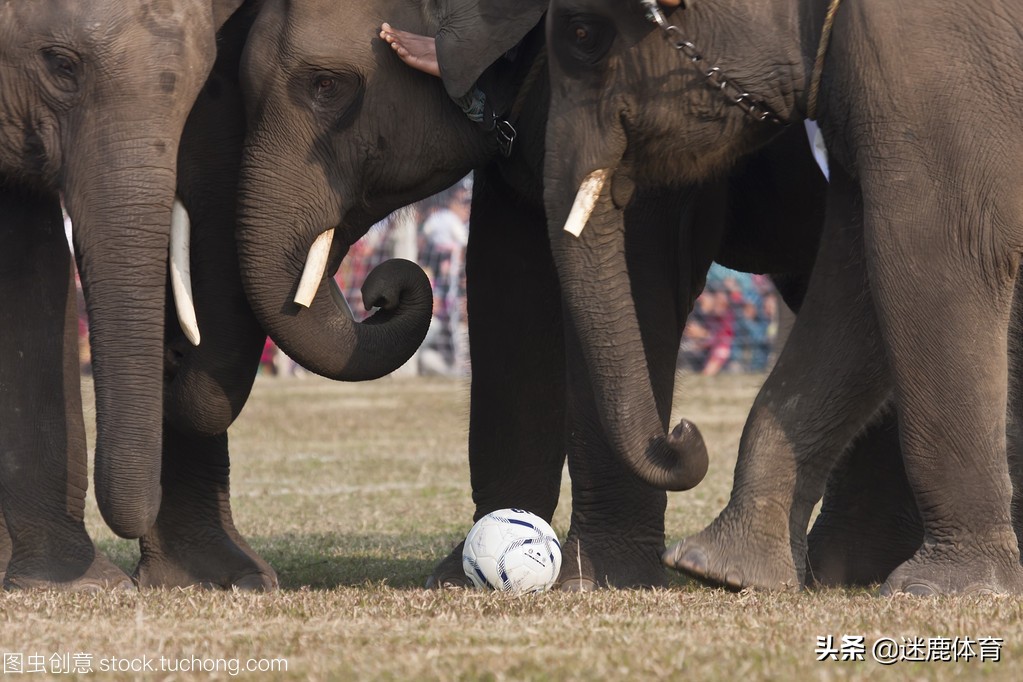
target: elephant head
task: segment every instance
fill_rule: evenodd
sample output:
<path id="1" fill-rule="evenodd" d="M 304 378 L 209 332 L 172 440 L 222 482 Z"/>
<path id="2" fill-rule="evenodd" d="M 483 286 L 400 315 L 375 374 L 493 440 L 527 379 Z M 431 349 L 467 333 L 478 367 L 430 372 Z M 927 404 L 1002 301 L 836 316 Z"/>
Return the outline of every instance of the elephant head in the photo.
<path id="1" fill-rule="evenodd" d="M 364 301 L 382 310 L 358 325 L 335 290 L 321 285 L 325 273 L 334 272 L 350 246 L 375 222 L 395 209 L 447 187 L 490 156 L 496 145 L 462 114 L 438 80 L 404 66 L 377 35 L 383 19 L 412 32 L 437 36 L 442 60 L 450 48 L 489 43 L 484 36 L 500 36 L 474 59 L 443 71 L 448 92 L 463 94 L 492 61 L 536 24 L 542 11 L 512 13 L 519 19 L 498 24 L 503 3 L 456 0 L 445 2 L 386 0 L 370 3 L 266 0 L 257 18 L 243 54 L 242 77 L 249 126 L 242 168 L 238 239 L 243 280 L 254 312 L 275 341 L 297 362 L 324 376 L 349 380 L 373 378 L 393 370 L 416 350 L 428 328 L 433 303 L 428 284 L 420 271 L 392 262 L 373 272 L 363 288 Z M 489 32 L 478 30 L 483 16 L 492 23 Z"/>
<path id="2" fill-rule="evenodd" d="M 604 425 L 610 439 L 640 476 L 657 487 L 687 489 L 702 477 L 702 450 L 685 424 L 665 435 L 658 419 L 627 276 L 624 254 L 624 214 L 636 184 L 669 185 L 701 182 L 723 173 L 744 153 L 772 139 L 783 127 L 772 121 L 794 117 L 797 94 L 790 84 L 803 82 L 804 61 L 798 45 L 777 45 L 772 53 L 755 48 L 732 27 L 754 25 L 756 20 L 733 21 L 728 15 L 757 13 L 766 26 L 796 19 L 775 11 L 774 3 L 708 2 L 677 10 L 665 22 L 682 27 L 668 36 L 646 16 L 651 4 L 635 0 L 553 0 L 547 16 L 547 36 L 552 90 L 545 163 L 545 199 L 552 246 L 564 294 L 565 310 L 578 330 Z M 767 100 L 757 101 L 751 116 L 724 96 L 737 86 L 708 87 L 729 77 Z M 765 110 L 773 113 L 767 120 L 755 120 Z"/>
<path id="3" fill-rule="evenodd" d="M 74 245 L 90 315 L 97 412 L 96 493 L 103 516 L 114 531 L 125 537 L 139 537 L 153 524 L 160 503 L 161 413 L 164 291 L 179 138 L 192 103 L 214 61 L 216 28 L 240 4 L 240 0 L 155 0 L 145 3 L 98 0 L 88 3 L 54 0 L 47 2 L 10 2 L 0 5 L 0 179 L 24 185 L 31 192 L 62 193 L 74 226 Z"/>

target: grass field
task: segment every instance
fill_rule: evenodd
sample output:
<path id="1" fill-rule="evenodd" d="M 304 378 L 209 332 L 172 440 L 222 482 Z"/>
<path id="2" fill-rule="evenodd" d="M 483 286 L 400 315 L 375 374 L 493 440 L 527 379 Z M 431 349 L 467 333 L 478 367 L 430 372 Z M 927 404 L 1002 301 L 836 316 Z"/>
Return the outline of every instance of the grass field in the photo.
<path id="1" fill-rule="evenodd" d="M 698 587 L 676 577 L 669 590 L 555 594 L 516 598 L 476 591 L 430 592 L 419 589 L 432 567 L 465 533 L 471 513 L 466 455 L 468 389 L 464 382 L 445 380 L 388 380 L 347 386 L 318 379 L 260 378 L 247 408 L 232 431 L 234 510 L 239 528 L 280 573 L 281 591 L 263 595 L 182 590 L 90 595 L 23 593 L 0 595 L 0 653 L 41 654 L 86 653 L 95 672 L 79 679 L 193 679 L 190 673 L 159 672 L 160 659 L 208 659 L 237 659 L 243 668 L 249 659 L 287 659 L 287 672 L 241 673 L 240 678 L 419 680 L 635 680 L 685 677 L 692 680 L 915 679 L 974 678 L 1018 680 L 1023 668 L 1023 602 L 1016 598 L 881 599 L 865 591 L 819 591 L 800 594 L 730 593 Z M 761 377 L 726 376 L 716 378 L 686 377 L 680 407 L 704 432 L 713 461 L 706 481 L 693 492 L 669 495 L 669 542 L 704 527 L 726 502 L 741 426 Z M 1001 662 L 901 662 L 885 667 L 871 659 L 871 644 L 879 639 L 980 637 L 1002 637 Z M 135 566 L 137 547 L 105 530 L 90 499 L 89 527 L 103 549 L 128 572 Z M 844 635 L 865 637 L 865 661 L 817 661 L 817 637 L 831 635 L 837 647 Z M 158 671 L 141 674 L 100 672 L 113 656 L 140 665 L 144 656 Z M 553 526 L 563 538 L 568 529 L 568 478 Z M 200 678 L 230 679 L 221 661 L 221 671 Z"/>

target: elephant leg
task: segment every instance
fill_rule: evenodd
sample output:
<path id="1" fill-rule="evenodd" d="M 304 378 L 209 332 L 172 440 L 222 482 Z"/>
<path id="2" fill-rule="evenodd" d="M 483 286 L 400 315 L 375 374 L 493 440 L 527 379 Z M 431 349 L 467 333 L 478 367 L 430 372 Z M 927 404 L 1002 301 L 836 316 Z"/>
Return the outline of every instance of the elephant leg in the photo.
<path id="1" fill-rule="evenodd" d="M 84 526 L 84 508 L 87 485 L 87 459 L 78 356 L 77 313 L 72 265 L 57 196 L 16 195 L 11 188 L 0 187 L 0 275 L 5 296 L 0 312 L 0 415 L 0 500 L 11 550 L 3 585 L 8 589 L 45 587 L 68 590 L 88 590 L 132 586 L 128 576 L 97 551 Z"/>
<path id="2" fill-rule="evenodd" d="M 809 535 L 808 580 L 824 586 L 873 584 L 884 580 L 898 565 L 912 557 L 923 541 L 922 521 L 905 470 L 900 449 L 897 419 L 894 408 L 883 410 L 881 420 L 873 422 L 856 440 L 829 477 L 822 508 Z M 1023 337 L 1023 281 L 1017 275 L 1009 338 L 1010 385 L 1007 415 L 1007 442 L 1009 469 L 1013 484 L 1012 520 L 1018 542 L 1023 533 L 1023 466 L 1020 453 L 1023 446 L 1023 399 L 1023 370 L 1020 341 Z"/>
<path id="3" fill-rule="evenodd" d="M 469 464 L 475 520 L 496 509 L 514 507 L 529 510 L 550 522 L 557 505 L 564 463 L 565 393 L 564 345 L 558 282 L 550 251 L 544 213 L 521 200 L 493 169 L 476 175 L 466 267 L 468 318 L 472 369 L 469 424 Z M 427 583 L 427 587 L 468 586 L 462 567 L 461 542 L 435 568 Z"/>
<path id="4" fill-rule="evenodd" d="M 569 322 L 567 326 L 568 402 L 567 456 L 572 485 L 572 518 L 570 532 L 563 546 L 563 562 L 559 582 L 561 589 L 584 590 L 609 586 L 625 588 L 664 586 L 668 578 L 659 557 L 664 551 L 664 518 L 667 494 L 633 475 L 621 453 L 616 452 L 602 428 L 596 401 L 578 334 Z M 625 245 L 629 282 L 621 289 L 632 294 L 660 421 L 665 431 L 670 417 L 679 345 L 693 292 L 693 271 L 701 282 L 718 244 L 695 242 L 706 234 L 688 229 L 689 223 L 682 223 L 683 207 L 691 197 L 677 190 L 638 193 L 625 213 Z"/>
<path id="5" fill-rule="evenodd" d="M 664 549 L 664 515 L 667 499 L 665 491 L 657 489 L 635 476 L 607 441 L 597 417 L 595 400 L 575 330 L 568 327 L 569 373 L 567 454 L 572 487 L 572 510 L 570 530 L 562 545 L 563 559 L 558 585 L 561 590 L 584 591 L 605 587 L 656 587 L 665 586 L 667 577 L 659 558 Z"/>
<path id="6" fill-rule="evenodd" d="M 238 588 L 252 590 L 269 590 L 277 587 L 277 578 L 273 569 L 254 552 L 235 527 L 230 506 L 228 438 L 226 433 L 213 436 L 196 435 L 178 430 L 165 421 L 163 435 L 163 463 L 161 477 L 163 497 L 156 525 L 140 539 L 141 558 L 135 572 L 135 578 L 140 587 L 173 587 L 197 585 L 208 588 Z"/>
<path id="7" fill-rule="evenodd" d="M 854 441 L 843 455 L 828 478 L 821 510 L 808 537 L 808 553 L 807 582 L 825 586 L 868 585 L 880 582 L 896 567 L 915 553 L 923 541 L 923 530 L 917 506 L 907 479 L 900 451 L 898 424 L 894 406 L 886 406 Z"/>
<path id="8" fill-rule="evenodd" d="M 1023 591 L 1023 569 L 1011 518 L 1012 487 L 1007 464 L 1008 331 L 1019 252 L 1007 242 L 1020 243 L 1023 220 L 1016 195 L 1022 179 L 1019 174 L 980 179 L 984 172 L 957 173 L 955 187 L 944 186 L 928 164 L 900 174 L 897 184 L 872 177 L 865 178 L 866 244 L 874 300 L 898 392 L 901 439 L 906 471 L 919 507 L 924 529 L 924 542 L 915 555 L 891 572 L 882 588 L 882 593 L 936 594 Z M 995 168 L 1010 150 L 999 147 L 987 158 L 957 164 L 957 170 Z M 914 159 L 915 147 L 892 150 L 893 158 Z"/>
<path id="9" fill-rule="evenodd" d="M 753 586 L 773 589 L 796 588 L 802 585 L 806 562 L 806 535 L 809 518 L 835 461 L 889 394 L 890 382 L 874 314 L 869 299 L 861 229 L 862 205 L 858 188 L 837 168 L 829 188 L 828 214 L 820 249 L 806 297 L 781 356 L 757 397 L 742 434 L 731 496 L 727 506 L 704 531 L 675 545 L 665 553 L 664 562 L 702 580 L 735 589 Z"/>

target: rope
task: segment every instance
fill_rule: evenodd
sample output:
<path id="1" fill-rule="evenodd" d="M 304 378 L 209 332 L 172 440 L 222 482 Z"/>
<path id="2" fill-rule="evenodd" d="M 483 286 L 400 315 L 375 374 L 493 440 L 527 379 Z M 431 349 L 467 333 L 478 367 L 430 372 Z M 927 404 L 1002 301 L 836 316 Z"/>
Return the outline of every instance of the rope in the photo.
<path id="1" fill-rule="evenodd" d="M 831 0 L 825 19 L 813 69 L 808 93 L 807 116 L 810 120 L 816 120 L 820 85 L 826 55 L 828 48 L 836 14 L 842 0 Z"/>

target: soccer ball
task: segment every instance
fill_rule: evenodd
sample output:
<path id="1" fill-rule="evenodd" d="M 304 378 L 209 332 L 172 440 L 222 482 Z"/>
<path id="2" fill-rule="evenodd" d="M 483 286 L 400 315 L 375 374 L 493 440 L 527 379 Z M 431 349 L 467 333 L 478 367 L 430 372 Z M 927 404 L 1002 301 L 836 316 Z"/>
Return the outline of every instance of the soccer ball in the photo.
<path id="1" fill-rule="evenodd" d="M 473 585 L 518 594 L 546 591 L 553 585 L 559 576 L 562 558 L 560 545 L 555 533 L 549 524 L 535 514 L 517 509 L 501 509 L 488 514 L 477 521 L 466 537 L 463 552 L 463 569 Z"/>

